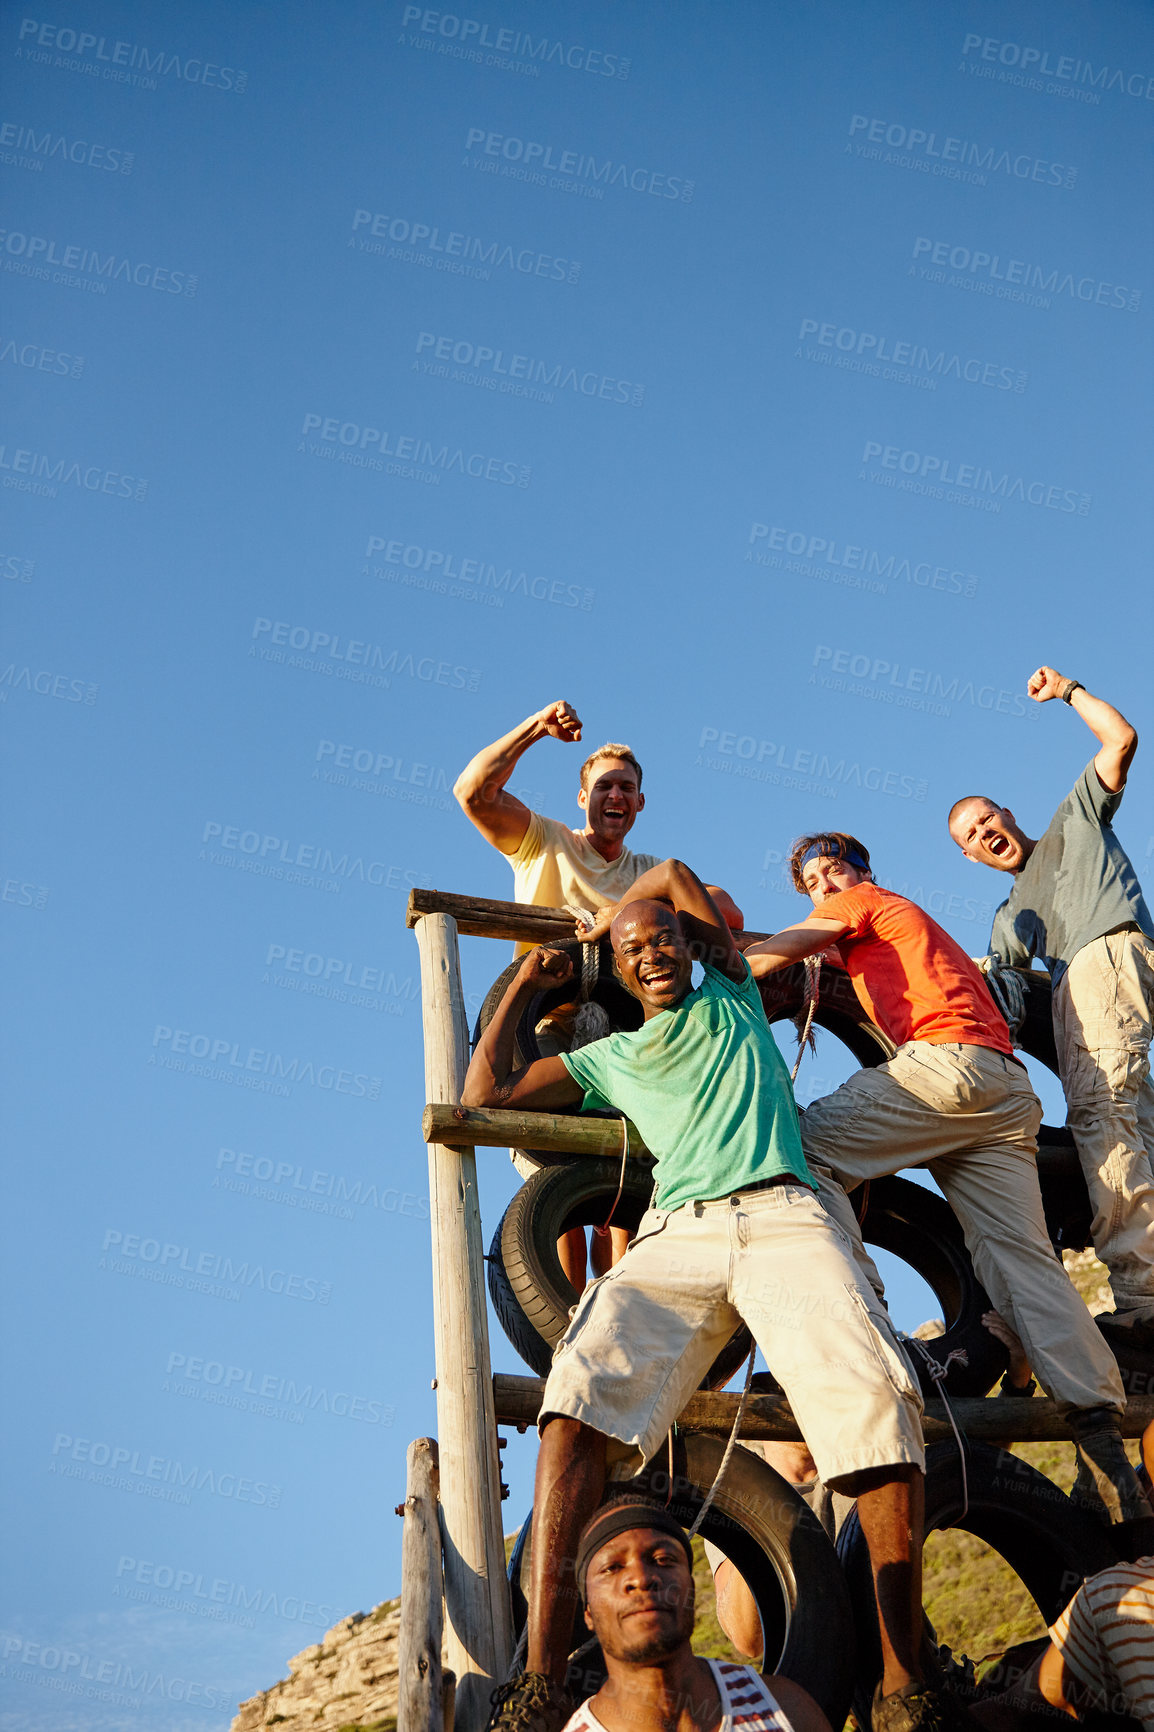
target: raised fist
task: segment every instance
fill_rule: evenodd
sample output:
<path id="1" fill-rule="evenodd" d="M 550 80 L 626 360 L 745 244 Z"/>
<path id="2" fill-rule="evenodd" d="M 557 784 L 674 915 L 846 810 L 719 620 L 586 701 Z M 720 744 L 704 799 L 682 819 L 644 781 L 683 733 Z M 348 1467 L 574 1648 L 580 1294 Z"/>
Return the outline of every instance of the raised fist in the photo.
<path id="1" fill-rule="evenodd" d="M 577 713 L 566 700 L 558 700 L 544 707 L 538 714 L 538 718 L 550 736 L 568 743 L 573 743 L 581 740 L 582 724 Z"/>
<path id="2" fill-rule="evenodd" d="M 536 990 L 545 990 L 563 984 L 570 979 L 573 973 L 573 960 L 566 952 L 545 946 L 541 946 L 528 953 L 521 965 L 518 978 L 520 983 L 532 987 Z"/>
<path id="3" fill-rule="evenodd" d="M 1067 683 L 1067 679 L 1053 668 L 1043 665 L 1032 674 L 1027 683 L 1027 691 L 1029 696 L 1039 703 L 1060 697 Z"/>

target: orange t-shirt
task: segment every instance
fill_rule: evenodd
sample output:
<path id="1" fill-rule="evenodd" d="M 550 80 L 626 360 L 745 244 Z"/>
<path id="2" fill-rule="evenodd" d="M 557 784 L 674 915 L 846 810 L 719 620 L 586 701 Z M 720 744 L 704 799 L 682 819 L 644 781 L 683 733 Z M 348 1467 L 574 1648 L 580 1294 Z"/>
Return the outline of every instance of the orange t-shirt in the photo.
<path id="1" fill-rule="evenodd" d="M 1013 1049 L 1008 1030 L 978 968 L 957 943 L 913 901 L 866 882 L 835 894 L 813 910 L 816 917 L 846 922 L 847 930 L 836 942 L 859 999 L 875 1023 L 898 1045 L 915 1039 L 934 1044 L 957 1043 L 987 1047 L 1010 1055 Z"/>

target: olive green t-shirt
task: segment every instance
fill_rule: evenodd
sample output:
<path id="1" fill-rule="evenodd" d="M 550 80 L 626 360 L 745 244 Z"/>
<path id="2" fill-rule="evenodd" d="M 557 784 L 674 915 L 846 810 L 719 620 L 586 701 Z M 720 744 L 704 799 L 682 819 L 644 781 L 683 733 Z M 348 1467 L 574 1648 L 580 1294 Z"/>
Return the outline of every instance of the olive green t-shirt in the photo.
<path id="1" fill-rule="evenodd" d="M 756 984 L 749 973 L 740 985 L 707 966 L 702 983 L 673 1008 L 654 1016 L 637 1031 L 616 1033 L 560 1057 L 585 1092 L 586 1109 L 616 1108 L 635 1124 L 655 1158 L 656 1207 L 671 1211 L 690 1201 L 718 1199 L 757 1182 L 785 1174 L 813 1187 L 801 1146 L 797 1112 L 787 1068 L 768 1024 Z"/>
<path id="2" fill-rule="evenodd" d="M 1132 924 L 1154 939 L 1154 925 L 1133 866 L 1110 824 L 1124 793 L 1104 788 L 1091 761 L 1039 840 L 1024 868 L 1016 874 L 1011 894 L 995 913 L 989 949 L 1006 965 L 1023 967 L 1035 956 L 1044 962 L 1056 984 L 1079 949 L 1103 934 Z"/>

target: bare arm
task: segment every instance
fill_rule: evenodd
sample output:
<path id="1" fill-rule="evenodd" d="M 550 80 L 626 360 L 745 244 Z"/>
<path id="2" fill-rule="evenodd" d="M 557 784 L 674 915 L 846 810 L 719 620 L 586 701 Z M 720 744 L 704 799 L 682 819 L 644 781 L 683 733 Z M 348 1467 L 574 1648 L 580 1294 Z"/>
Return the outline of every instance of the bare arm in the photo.
<path id="1" fill-rule="evenodd" d="M 667 902 L 678 916 L 685 936 L 697 958 L 722 972 L 733 981 L 740 982 L 746 978 L 744 967 L 727 922 L 702 881 L 681 860 L 669 859 L 641 874 L 619 901 L 598 911 L 591 928 L 579 928 L 578 935 L 587 943 L 606 936 L 617 913 L 631 903 L 647 900 Z"/>
<path id="2" fill-rule="evenodd" d="M 479 1042 L 470 1063 L 462 1091 L 462 1104 L 468 1107 L 519 1107 L 546 1110 L 580 1103 L 585 1091 L 572 1077 L 559 1057 L 541 1059 L 518 1071 L 512 1071 L 516 1027 L 526 1005 L 539 991 L 566 982 L 573 973 L 571 960 L 564 952 L 539 948 L 528 953 Z"/>
<path id="3" fill-rule="evenodd" d="M 1112 793 L 1124 788 L 1129 768 L 1137 749 L 1138 737 L 1136 731 L 1120 712 L 1104 700 L 1079 687 L 1071 696 L 1070 707 L 1076 711 L 1102 745 L 1094 760 L 1095 769 L 1102 786 Z M 1029 696 L 1040 703 L 1061 697 L 1069 682 L 1066 676 L 1047 666 L 1041 666 L 1030 677 L 1027 688 Z"/>
<path id="4" fill-rule="evenodd" d="M 1048 1704 L 1077 1719 L 1077 1711 L 1071 1704 L 1069 1698 L 1072 1680 L 1059 1649 L 1051 1641 L 1051 1646 L 1044 1653 L 1038 1671 L 1038 1689 Z"/>
<path id="5" fill-rule="evenodd" d="M 830 1732 L 830 1723 L 819 1705 L 802 1686 L 782 1676 L 771 1674 L 763 1674 L 767 1686 L 797 1732 Z"/>
<path id="6" fill-rule="evenodd" d="M 574 709 L 561 699 L 546 706 L 510 732 L 475 755 L 456 780 L 453 792 L 464 812 L 489 843 L 508 855 L 516 852 L 532 819 L 529 808 L 505 788 L 521 756 L 537 741 L 548 736 L 572 743 L 581 740 L 582 723 Z"/>
<path id="7" fill-rule="evenodd" d="M 784 929 L 770 938 L 748 948 L 744 955 L 756 980 L 828 949 L 847 931 L 847 924 L 832 917 L 814 914 L 801 924 Z"/>

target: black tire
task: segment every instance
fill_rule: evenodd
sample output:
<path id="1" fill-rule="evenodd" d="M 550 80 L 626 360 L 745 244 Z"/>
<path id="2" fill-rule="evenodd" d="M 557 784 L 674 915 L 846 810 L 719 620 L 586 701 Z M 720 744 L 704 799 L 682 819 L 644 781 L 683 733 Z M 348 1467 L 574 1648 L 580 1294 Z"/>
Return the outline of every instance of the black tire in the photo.
<path id="1" fill-rule="evenodd" d="M 834 1728 L 843 1726 L 854 1681 L 854 1618 L 837 1554 L 818 1520 L 792 1486 L 756 1455 L 737 1449 L 699 1532 L 724 1552 L 750 1586 L 766 1636 L 764 1669 L 776 1671 L 805 1688 L 819 1703 Z M 688 1431 L 675 1437 L 672 1484 L 664 1448 L 642 1476 L 628 1483 L 667 1507 L 686 1528 L 692 1524 L 721 1464 L 724 1441 Z M 526 1518 L 509 1564 L 515 1630 L 519 1635 L 526 1615 L 523 1581 L 527 1583 L 531 1519 Z M 570 1681 L 580 1699 L 598 1689 L 605 1676 L 599 1648 L 579 1655 L 579 1676 Z M 574 1651 L 588 1642 L 588 1632 L 579 1613 L 574 1623 Z M 611 1494 L 625 1489 L 614 1483 Z"/>
<path id="2" fill-rule="evenodd" d="M 1091 1242 L 1092 1208 L 1072 1132 L 1065 1126 L 1043 1125 L 1039 1127 L 1037 1159 L 1039 1182 L 1049 1235 L 1056 1250 L 1084 1250 Z"/>
<path id="3" fill-rule="evenodd" d="M 1058 1071 L 1057 1051 L 1053 1027 L 1051 982 L 1048 975 L 1031 970 L 1017 971 L 1025 990 L 1025 1016 L 1017 1037 L 1022 1050 L 1057 1075 Z"/>
<path id="4" fill-rule="evenodd" d="M 944 1386 L 951 1396 L 984 1396 L 1008 1368 L 1008 1356 L 1004 1347 L 982 1326 L 982 1314 L 991 1309 L 991 1301 L 978 1280 L 956 1215 L 940 1195 L 899 1176 L 870 1182 L 867 1208 L 861 1222 L 863 1240 L 900 1258 L 928 1284 L 940 1305 L 946 1332 L 924 1344 L 938 1364 L 944 1364 L 951 1352 L 962 1351 L 967 1358 L 949 1365 Z M 916 1345 L 909 1349 L 925 1399 L 937 1399 L 939 1391 L 928 1371 L 925 1358 Z"/>
<path id="5" fill-rule="evenodd" d="M 896 1047 L 869 1018 L 857 997 L 848 974 L 843 970 L 826 964 L 820 970 L 817 1007 L 814 1016 L 814 1024 L 839 1038 L 863 1067 L 874 1067 L 893 1056 Z M 796 1019 L 805 1010 L 805 970 L 802 964 L 770 974 L 757 983 L 769 1023 Z"/>
<path id="6" fill-rule="evenodd" d="M 606 1012 L 611 1033 L 641 1027 L 643 1015 L 640 1005 L 621 985 L 614 970 L 611 947 L 606 939 L 598 945 L 598 974 L 589 998 Z M 577 986 L 572 982 L 535 995 L 520 1017 L 515 1033 L 513 1067 L 521 1068 L 542 1056 L 536 1032 L 537 1025 L 546 1014 L 562 1005 L 574 1003 L 577 997 Z M 521 958 L 515 958 L 500 974 L 488 991 L 478 1014 L 472 1037 L 473 1050 L 488 1026 L 521 964 Z M 573 1157 L 557 1151 L 519 1150 L 541 1166 L 553 1166 L 569 1162 Z M 579 983 L 584 946 L 574 940 L 552 946 L 573 958 L 576 979 Z"/>
<path id="7" fill-rule="evenodd" d="M 578 1296 L 562 1271 L 556 1243 L 569 1228 L 604 1223 L 615 1200 L 620 1174 L 620 1161 L 585 1159 L 541 1169 L 516 1192 L 493 1236 L 488 1259 L 488 1283 L 493 1306 L 511 1344 L 536 1374 L 547 1377 L 555 1345 L 565 1333 Z M 635 1231 L 649 1203 L 652 1190 L 652 1165 L 647 1161 L 630 1160 L 626 1164 L 624 1187 L 612 1217 L 613 1224 Z M 723 1388 L 747 1357 L 752 1343 L 748 1331 L 740 1329 L 720 1353 L 705 1378 L 703 1388 Z"/>
<path id="8" fill-rule="evenodd" d="M 935 1444 L 926 1451 L 925 1532 L 957 1527 L 977 1537 L 999 1553 L 1019 1577 L 1047 1625 L 1052 1624 L 1085 1576 L 1118 1562 L 1105 1529 L 1073 1507 L 1058 1487 L 1020 1458 L 981 1443 L 966 1444 L 966 1474 L 969 1508 L 963 1516 L 962 1474 L 955 1444 Z M 868 1726 L 873 1691 L 881 1675 L 881 1656 L 868 1552 L 856 1508 L 840 1530 L 837 1545 L 856 1618 L 857 1675 L 852 1706 L 860 1724 Z"/>
<path id="9" fill-rule="evenodd" d="M 1042 1126 L 1038 1135 L 1038 1163 L 1039 1181 L 1051 1239 L 1056 1249 L 1083 1250 L 1090 1244 L 1092 1209 L 1072 1132 L 1066 1127 Z M 1025 1016 L 1017 1037 L 1021 1050 L 1058 1076 L 1059 1072 L 1052 1014 L 1052 991 L 1049 977 L 1037 971 L 1017 971 L 1025 990 Z"/>

